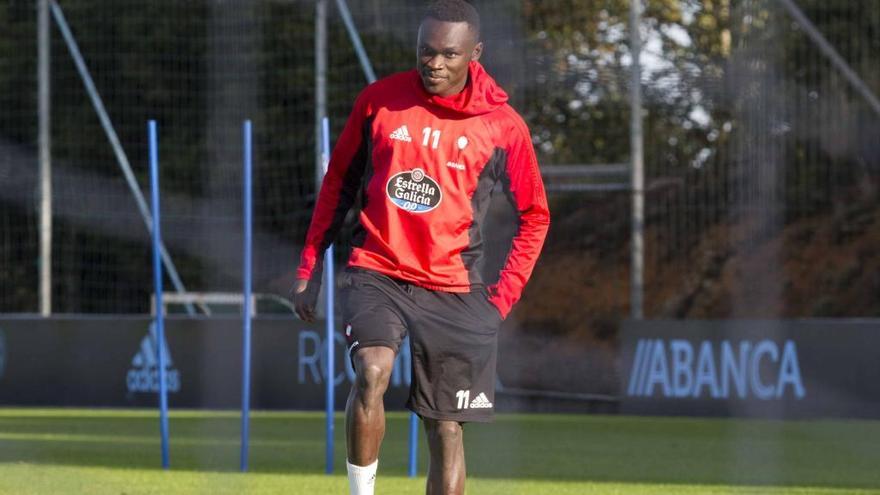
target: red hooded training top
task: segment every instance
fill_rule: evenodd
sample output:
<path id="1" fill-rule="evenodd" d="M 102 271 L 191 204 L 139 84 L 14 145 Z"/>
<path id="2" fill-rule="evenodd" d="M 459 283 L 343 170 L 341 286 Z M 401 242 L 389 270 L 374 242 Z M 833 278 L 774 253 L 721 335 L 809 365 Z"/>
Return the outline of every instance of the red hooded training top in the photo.
<path id="1" fill-rule="evenodd" d="M 494 186 L 498 181 L 518 213 L 519 225 L 497 283 L 489 287 L 490 299 L 504 318 L 518 300 L 540 253 L 549 225 L 549 213 L 544 188 L 528 129 L 520 116 L 507 103 L 507 95 L 477 62 L 470 62 L 468 83 L 461 93 L 445 98 L 427 93 L 416 70 L 396 74 L 371 84 L 358 95 L 352 112 L 335 147 L 316 204 L 296 277 L 316 280 L 320 275 L 324 250 L 334 241 L 347 213 L 361 192 L 359 224 L 353 236 L 349 266 L 370 269 L 429 289 L 452 292 L 468 292 L 483 284 L 478 269 L 483 243 L 480 229 Z"/>

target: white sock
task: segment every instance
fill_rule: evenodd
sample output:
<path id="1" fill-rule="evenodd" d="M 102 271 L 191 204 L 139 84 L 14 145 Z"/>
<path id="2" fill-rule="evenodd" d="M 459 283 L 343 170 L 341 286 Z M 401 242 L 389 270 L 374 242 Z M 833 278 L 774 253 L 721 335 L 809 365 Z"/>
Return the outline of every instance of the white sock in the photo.
<path id="1" fill-rule="evenodd" d="M 368 466 L 357 466 L 346 461 L 348 475 L 351 495 L 374 495 L 374 489 L 376 474 L 378 463 L 378 459 Z"/>

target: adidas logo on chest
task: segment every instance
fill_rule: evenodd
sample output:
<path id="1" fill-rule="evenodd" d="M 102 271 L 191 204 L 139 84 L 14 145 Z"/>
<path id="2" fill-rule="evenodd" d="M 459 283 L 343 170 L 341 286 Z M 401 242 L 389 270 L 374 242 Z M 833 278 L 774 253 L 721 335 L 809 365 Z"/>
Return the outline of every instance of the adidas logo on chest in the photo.
<path id="1" fill-rule="evenodd" d="M 406 142 L 412 142 L 411 136 L 406 125 L 402 125 L 390 134 L 390 139 L 395 140 Z"/>

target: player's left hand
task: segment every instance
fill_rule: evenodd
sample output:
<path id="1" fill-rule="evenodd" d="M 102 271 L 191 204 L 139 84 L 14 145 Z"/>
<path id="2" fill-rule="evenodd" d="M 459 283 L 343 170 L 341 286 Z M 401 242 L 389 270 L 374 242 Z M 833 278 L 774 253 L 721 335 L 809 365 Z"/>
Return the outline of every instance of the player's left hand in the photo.
<path id="1" fill-rule="evenodd" d="M 314 322 L 316 315 L 316 310 L 318 295 L 318 290 L 314 286 L 319 284 L 311 284 L 309 280 L 305 279 L 297 279 L 294 284 L 291 290 L 293 297 L 296 314 L 302 320 L 308 322 Z"/>

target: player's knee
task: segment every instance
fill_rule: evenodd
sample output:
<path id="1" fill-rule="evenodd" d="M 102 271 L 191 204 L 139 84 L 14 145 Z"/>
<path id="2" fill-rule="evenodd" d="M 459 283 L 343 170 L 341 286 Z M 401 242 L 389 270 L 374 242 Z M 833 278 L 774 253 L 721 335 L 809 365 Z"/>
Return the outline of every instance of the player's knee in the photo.
<path id="1" fill-rule="evenodd" d="M 434 439 L 446 442 L 461 442 L 463 431 L 460 423 L 453 421 L 446 421 L 430 420 L 426 422 L 427 431 L 428 435 Z"/>
<path id="2" fill-rule="evenodd" d="M 354 356 L 356 379 L 353 389 L 354 397 L 366 407 L 370 408 L 380 404 L 387 389 L 394 362 L 394 353 L 393 349 L 378 346 L 359 349 Z"/>
<path id="3" fill-rule="evenodd" d="M 357 377 L 355 386 L 360 394 L 375 395 L 379 395 L 383 394 L 388 385 L 393 366 L 394 353 L 390 349 L 378 348 L 368 348 L 361 350 L 356 357 L 356 364 Z"/>
<path id="4" fill-rule="evenodd" d="M 369 363 L 361 367 L 359 374 L 359 385 L 362 390 L 374 390 L 386 388 L 390 378 L 391 373 L 391 369 L 380 364 L 374 363 Z"/>
<path id="5" fill-rule="evenodd" d="M 355 397 L 365 408 L 370 409 L 378 407 L 382 404 L 383 398 L 389 382 L 390 372 L 380 365 L 372 364 L 361 366 L 355 384 Z"/>

